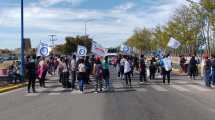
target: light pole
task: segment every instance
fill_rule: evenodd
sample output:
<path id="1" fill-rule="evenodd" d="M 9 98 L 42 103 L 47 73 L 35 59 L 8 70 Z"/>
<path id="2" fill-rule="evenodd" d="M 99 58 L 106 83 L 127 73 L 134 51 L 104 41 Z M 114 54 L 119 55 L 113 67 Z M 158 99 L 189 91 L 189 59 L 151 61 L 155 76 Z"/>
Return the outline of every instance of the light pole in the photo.
<path id="1" fill-rule="evenodd" d="M 84 22 L 85 24 L 85 36 L 87 36 L 87 23 L 88 23 L 94 20 L 92 19 L 93 20 L 88 20 Z"/>
<path id="2" fill-rule="evenodd" d="M 21 51 L 19 52 L 21 52 L 20 56 L 21 60 L 21 72 L 20 70 L 21 74 L 22 80 L 24 80 L 25 64 L 25 60 L 24 56 L 25 56 L 24 50 L 25 46 L 24 35 L 24 2 L 25 1 L 21 0 Z"/>
<path id="3" fill-rule="evenodd" d="M 55 35 L 48 35 L 52 38 L 50 40 L 52 43 L 52 48 L 56 47 L 55 46 L 54 42 L 57 40 L 53 38 L 57 36 Z"/>

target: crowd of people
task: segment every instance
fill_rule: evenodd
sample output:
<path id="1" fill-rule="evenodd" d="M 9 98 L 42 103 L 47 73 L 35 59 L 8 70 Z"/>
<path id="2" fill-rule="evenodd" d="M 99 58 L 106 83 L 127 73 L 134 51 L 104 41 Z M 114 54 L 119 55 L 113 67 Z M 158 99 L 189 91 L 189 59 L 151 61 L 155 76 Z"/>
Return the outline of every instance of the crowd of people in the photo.
<path id="1" fill-rule="evenodd" d="M 162 76 L 163 83 L 166 84 L 166 79 L 168 84 L 170 84 L 170 78 L 173 64 L 172 59 L 169 54 L 161 56 L 148 56 L 140 55 L 139 57 L 124 55 L 119 55 L 110 61 L 108 57 L 101 57 L 92 55 L 91 57 L 87 56 L 83 57 L 77 57 L 76 55 L 60 57 L 61 56 L 53 56 L 48 58 L 31 56 L 26 58 L 26 74 L 29 81 L 28 88 L 28 92 L 31 92 L 32 87 L 32 92 L 36 92 L 35 87 L 35 82 L 38 78 L 40 87 L 46 87 L 45 82 L 47 74 L 59 76 L 59 81 L 62 85 L 62 87 L 67 88 L 78 89 L 82 92 L 84 92 L 87 85 L 93 85 L 96 93 L 102 92 L 104 90 L 111 90 L 110 69 L 110 65 L 113 65 L 117 71 L 117 75 L 120 79 L 125 81 L 126 88 L 132 87 L 132 77 L 136 71 L 139 75 L 139 83 L 142 84 L 145 82 L 156 79 L 156 73 L 160 76 Z M 215 85 L 215 56 L 211 56 L 210 60 L 208 56 L 203 56 L 202 60 L 197 57 L 193 55 L 189 57 L 180 56 L 180 62 L 181 70 L 189 75 L 191 79 L 195 79 L 199 72 L 201 72 L 201 76 L 205 81 L 207 87 L 211 87 L 211 85 Z M 90 80 L 90 76 L 95 76 L 95 81 Z M 199 66 L 201 66 L 199 71 Z"/>
<path id="2" fill-rule="evenodd" d="M 69 88 L 78 89 L 78 87 L 81 92 L 84 92 L 84 86 L 89 84 L 93 81 L 90 80 L 90 75 L 94 75 L 96 79 L 95 84 L 95 92 L 99 92 L 103 91 L 103 80 L 105 84 L 104 87 L 106 90 L 110 90 L 110 79 L 109 66 L 108 57 L 104 57 L 104 58 L 92 56 L 91 59 L 89 56 L 83 57 L 78 57 L 78 60 L 75 54 L 74 56 L 66 56 L 62 57 L 56 56 L 47 58 L 43 57 L 40 57 L 36 58 L 35 56 L 27 57 L 26 60 L 26 74 L 29 81 L 28 86 L 28 92 L 36 92 L 35 87 L 35 82 L 37 78 L 39 81 L 40 87 L 46 87 L 45 83 L 46 77 L 47 74 L 60 76 L 59 77 L 59 83 L 61 83 L 64 88 Z M 78 80 L 78 85 L 76 85 L 76 84 Z"/>
<path id="3" fill-rule="evenodd" d="M 80 89 L 80 92 L 84 92 L 85 85 L 93 84 L 95 88 L 95 92 L 102 92 L 104 88 L 106 90 L 111 90 L 110 71 L 110 64 L 108 56 L 102 57 L 92 55 L 90 58 L 89 56 L 83 57 L 78 57 L 75 55 L 71 56 L 66 56 L 62 57 L 58 56 L 47 57 L 49 58 L 42 57 L 30 56 L 26 58 L 26 74 L 29 81 L 28 84 L 28 92 L 36 92 L 35 87 L 35 82 L 38 78 L 40 87 L 46 87 L 45 82 L 47 74 L 59 76 L 59 84 L 60 82 L 64 88 Z M 149 65 L 144 55 L 140 55 L 140 58 L 126 55 L 119 55 L 112 64 L 113 66 L 117 68 L 118 72 L 118 77 L 125 81 L 126 87 L 132 87 L 132 78 L 134 71 L 139 71 L 140 75 L 139 76 L 140 84 L 147 81 L 147 69 L 149 67 L 150 79 L 155 79 L 155 72 L 159 72 L 163 73 L 163 83 L 165 83 L 166 76 L 169 84 L 170 82 L 171 60 L 168 69 L 168 62 L 164 62 L 163 60 L 168 61 L 170 55 L 166 55 L 163 59 L 159 59 L 155 57 L 151 57 L 150 62 L 149 60 Z M 95 81 L 90 80 L 90 75 L 95 76 Z"/>
<path id="4" fill-rule="evenodd" d="M 196 76 L 201 76 L 202 80 L 204 80 L 207 87 L 211 87 L 211 85 L 215 85 L 215 55 L 211 55 L 211 57 L 210 57 L 206 54 L 205 54 L 201 57 L 203 58 L 194 55 L 184 56 L 180 56 L 180 60 L 181 72 L 187 73 L 191 80 L 195 80 L 196 78 Z"/>

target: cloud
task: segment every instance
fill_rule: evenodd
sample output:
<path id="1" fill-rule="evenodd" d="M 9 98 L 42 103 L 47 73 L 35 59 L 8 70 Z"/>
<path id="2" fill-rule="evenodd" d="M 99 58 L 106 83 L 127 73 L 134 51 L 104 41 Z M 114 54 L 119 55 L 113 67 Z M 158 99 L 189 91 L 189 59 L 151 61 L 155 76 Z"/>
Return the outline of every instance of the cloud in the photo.
<path id="1" fill-rule="evenodd" d="M 137 5 L 133 2 L 129 2 L 122 4 L 118 6 L 114 7 L 113 11 L 118 12 L 125 12 L 129 10 L 130 10 L 136 6 Z"/>
<path id="2" fill-rule="evenodd" d="M 75 6 L 79 5 L 83 2 L 87 0 L 40 0 L 40 2 L 39 3 L 44 6 L 50 6 L 55 5 L 61 3 L 71 3 L 71 5 Z"/>
<path id="3" fill-rule="evenodd" d="M 47 7 L 37 4 L 25 7 L 25 36 L 31 38 L 34 47 L 36 47 L 40 40 L 48 40 L 48 34 L 55 34 L 59 37 L 59 42 L 62 43 L 64 37 L 67 36 L 84 35 L 84 21 L 89 20 L 94 20 L 87 23 L 87 33 L 91 36 L 98 42 L 107 47 L 120 45 L 124 41 L 130 36 L 131 36 L 135 28 L 147 27 L 151 28 L 159 24 L 163 25 L 169 20 L 175 9 L 181 5 L 186 3 L 185 0 L 168 0 L 171 1 L 164 4 L 156 5 L 152 5 L 147 7 L 148 9 L 138 6 L 138 4 L 133 2 L 122 3 L 121 5 L 117 5 L 109 9 L 102 10 L 96 9 L 84 9 L 80 7 L 79 8 Z M 21 9 L 17 7 L 10 7 L 6 8 L 0 8 L 1 14 L 5 15 L 0 21 L 2 21 L 0 32 L 8 33 L 5 35 L 0 33 L 0 39 L 5 42 L 4 46 L 0 45 L 0 48 L 5 47 L 6 41 L 13 39 L 17 42 L 12 42 L 10 43 L 16 46 L 7 46 L 10 47 L 18 47 L 19 44 L 14 44 L 19 42 L 19 38 L 20 15 L 16 13 Z M 68 3 L 72 2 L 78 4 L 86 0 L 40 0 L 47 4 L 52 5 L 62 2 L 66 2 Z M 9 34 L 9 37 L 5 36 Z M 14 30 L 11 32 L 12 28 Z"/>

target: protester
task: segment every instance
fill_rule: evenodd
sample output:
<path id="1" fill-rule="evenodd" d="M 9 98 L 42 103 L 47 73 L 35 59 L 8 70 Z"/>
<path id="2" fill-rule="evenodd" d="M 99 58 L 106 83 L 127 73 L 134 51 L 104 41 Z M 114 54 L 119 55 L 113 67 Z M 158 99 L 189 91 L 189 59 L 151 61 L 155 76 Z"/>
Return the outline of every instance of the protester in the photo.
<path id="1" fill-rule="evenodd" d="M 196 58 L 195 60 L 195 56 L 192 56 L 192 57 L 189 64 L 189 74 L 191 81 L 192 79 L 195 80 L 195 76 L 197 75 L 197 70 L 198 72 L 197 68 L 198 70 L 197 65 L 198 64 Z"/>
<path id="2" fill-rule="evenodd" d="M 186 67 L 185 66 L 186 60 L 184 56 L 182 56 L 184 55 L 180 56 L 180 62 L 181 72 L 186 72 Z"/>
<path id="3" fill-rule="evenodd" d="M 70 65 L 71 70 L 72 84 L 72 88 L 75 89 L 76 75 L 77 68 L 76 55 L 73 55 Z"/>
<path id="4" fill-rule="evenodd" d="M 84 63 L 84 59 L 82 58 L 78 61 L 80 62 L 78 66 L 78 74 L 79 86 L 80 92 L 82 92 L 83 94 L 84 90 L 84 86 L 86 79 L 86 67 Z"/>
<path id="5" fill-rule="evenodd" d="M 89 84 L 90 80 L 91 66 L 89 59 L 89 56 L 86 56 L 84 64 L 85 64 L 86 70 L 86 84 Z"/>
<path id="6" fill-rule="evenodd" d="M 139 66 L 140 74 L 140 82 L 142 85 L 143 82 L 143 78 L 145 82 L 147 81 L 147 77 L 146 74 L 147 70 L 146 72 L 146 67 L 144 55 L 141 55 L 140 58 Z"/>
<path id="7" fill-rule="evenodd" d="M 108 57 L 106 56 L 102 64 L 103 70 L 103 75 L 105 82 L 105 88 L 109 90 L 110 90 L 110 77 L 109 68 Z"/>
<path id="8" fill-rule="evenodd" d="M 63 87 L 64 88 L 71 88 L 71 83 L 69 81 L 69 69 L 68 60 L 64 58 L 63 60 L 62 58 L 62 77 L 61 75 L 62 79 L 61 78 Z"/>
<path id="9" fill-rule="evenodd" d="M 35 88 L 36 74 L 36 60 L 35 62 L 36 56 L 33 56 L 32 59 L 28 58 L 29 60 L 29 61 L 26 65 L 26 72 L 28 76 L 28 93 L 30 93 L 31 91 L 30 89 L 32 88 L 32 92 L 34 93 L 36 92 Z"/>
<path id="10" fill-rule="evenodd" d="M 129 62 L 128 63 L 128 58 L 125 57 L 124 62 L 124 74 L 126 83 L 126 87 L 127 86 L 131 87 L 131 75 L 130 77 L 131 73 L 131 66 Z"/>
<path id="11" fill-rule="evenodd" d="M 204 71 L 203 70 L 204 74 L 203 72 L 206 87 L 211 87 L 211 62 L 209 58 L 207 57 L 209 56 L 204 56 L 205 61 L 204 59 L 205 63 L 203 67 L 203 69 Z"/>
<path id="12" fill-rule="evenodd" d="M 7 82 L 12 83 L 17 83 L 16 74 L 16 70 L 17 72 L 14 61 L 12 64 L 12 65 L 9 66 L 9 72 L 8 73 L 9 77 L 9 81 Z"/>
<path id="13" fill-rule="evenodd" d="M 211 62 L 212 68 L 212 84 L 215 85 L 215 54 L 213 55 L 212 56 Z"/>
<path id="14" fill-rule="evenodd" d="M 156 67 L 156 61 L 154 57 L 153 57 L 151 61 L 150 59 L 150 64 L 149 68 L 150 74 L 150 80 L 155 79 Z"/>
<path id="15" fill-rule="evenodd" d="M 100 92 L 98 90 L 99 87 L 101 93 L 102 91 L 103 83 L 102 79 L 103 81 L 103 71 L 101 61 L 99 57 L 97 57 L 94 65 L 94 70 L 93 71 L 95 72 L 93 72 L 96 78 L 96 85 L 95 89 L 96 93 Z"/>
<path id="16" fill-rule="evenodd" d="M 170 84 L 170 74 L 172 70 L 172 62 L 170 56 L 169 58 L 169 54 L 168 54 L 165 56 L 164 57 L 161 61 L 162 70 L 163 80 L 164 85 L 165 83 L 166 78 L 167 76 L 168 84 Z"/>
<path id="17" fill-rule="evenodd" d="M 122 81 L 124 78 L 124 72 L 125 58 L 127 56 L 123 56 L 122 60 L 121 58 L 120 61 L 119 67 L 120 73 L 120 77 Z"/>
<path id="18" fill-rule="evenodd" d="M 48 69 L 47 63 L 45 59 L 46 58 L 42 58 L 42 59 L 39 63 L 38 70 L 38 74 L 40 85 L 40 87 L 45 87 L 45 79 L 47 72 L 47 67 Z"/>

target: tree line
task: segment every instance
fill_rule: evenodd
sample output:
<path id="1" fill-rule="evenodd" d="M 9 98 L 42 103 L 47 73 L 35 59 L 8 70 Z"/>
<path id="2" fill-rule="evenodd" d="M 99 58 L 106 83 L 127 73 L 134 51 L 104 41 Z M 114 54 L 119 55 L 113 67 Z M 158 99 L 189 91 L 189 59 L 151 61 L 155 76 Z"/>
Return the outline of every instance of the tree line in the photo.
<path id="1" fill-rule="evenodd" d="M 198 3 L 194 2 L 190 0 L 186 0 L 189 2 L 189 5 L 184 5 L 179 8 L 176 9 L 172 17 L 166 25 L 160 26 L 159 25 L 154 28 L 148 28 L 144 27 L 142 28 L 138 28 L 135 30 L 133 35 L 127 40 L 126 44 L 127 44 L 138 49 L 142 52 L 153 51 L 158 49 L 162 49 L 166 51 L 167 51 L 171 50 L 167 46 L 169 39 L 172 37 L 180 41 L 182 45 L 176 50 L 172 50 L 177 54 L 181 54 L 185 53 L 190 54 L 195 54 L 204 50 L 209 54 L 214 53 L 215 53 L 215 0 L 202 0 Z"/>

